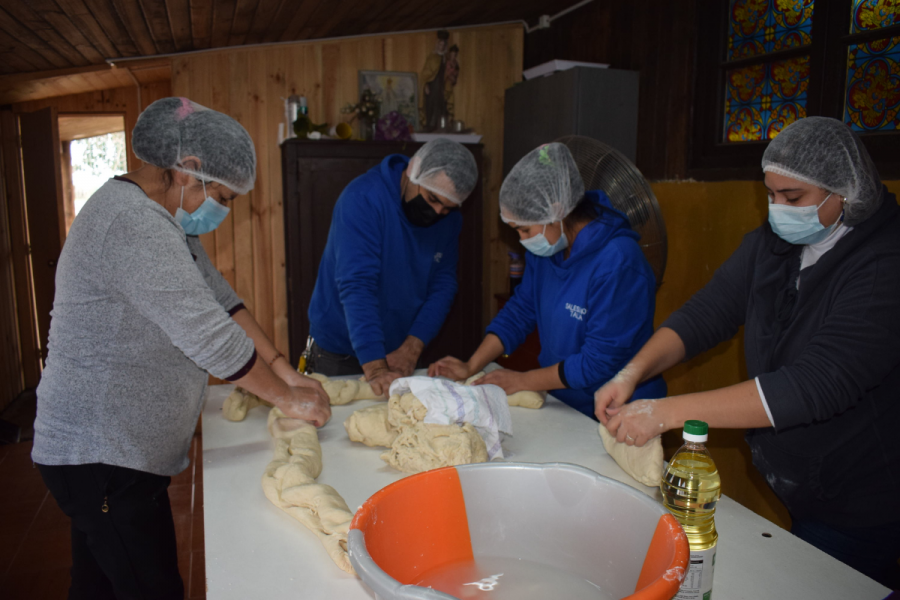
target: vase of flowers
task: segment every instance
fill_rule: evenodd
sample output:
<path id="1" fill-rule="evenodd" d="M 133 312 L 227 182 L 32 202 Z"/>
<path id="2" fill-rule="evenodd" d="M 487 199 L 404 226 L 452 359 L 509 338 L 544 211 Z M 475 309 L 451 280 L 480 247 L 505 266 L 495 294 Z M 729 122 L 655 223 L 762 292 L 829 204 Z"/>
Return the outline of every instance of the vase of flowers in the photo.
<path id="1" fill-rule="evenodd" d="M 374 136 L 375 126 L 379 116 L 380 110 L 380 100 L 377 95 L 367 88 L 363 91 L 357 104 L 349 104 L 344 107 L 341 112 L 347 114 L 353 114 L 350 121 L 358 117 L 360 125 L 360 137 L 365 140 L 372 140 Z"/>

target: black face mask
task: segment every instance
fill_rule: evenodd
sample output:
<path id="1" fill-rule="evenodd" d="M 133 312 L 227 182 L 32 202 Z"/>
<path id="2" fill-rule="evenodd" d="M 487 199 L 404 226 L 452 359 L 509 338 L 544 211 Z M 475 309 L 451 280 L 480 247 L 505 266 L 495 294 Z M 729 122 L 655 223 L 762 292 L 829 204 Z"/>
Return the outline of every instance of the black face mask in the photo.
<path id="1" fill-rule="evenodd" d="M 435 224 L 445 216 L 440 214 L 434 210 L 421 194 L 420 194 L 409 200 L 402 203 L 403 210 L 408 220 L 414 225 L 420 227 L 429 227 Z"/>

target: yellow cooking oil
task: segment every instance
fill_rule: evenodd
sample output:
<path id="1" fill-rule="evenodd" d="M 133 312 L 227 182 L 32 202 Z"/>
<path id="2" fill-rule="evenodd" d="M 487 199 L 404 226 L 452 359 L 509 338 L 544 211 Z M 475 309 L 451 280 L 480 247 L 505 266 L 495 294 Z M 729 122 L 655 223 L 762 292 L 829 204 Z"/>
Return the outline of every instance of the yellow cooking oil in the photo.
<path id="1" fill-rule="evenodd" d="M 672 458 L 659 484 L 664 503 L 681 524 L 686 534 L 690 548 L 690 562 L 682 586 L 674 598 L 678 600 L 711 600 L 713 577 L 718 536 L 714 520 L 715 509 L 721 493 L 721 481 L 715 464 L 705 445 L 708 438 L 708 425 L 702 421 L 691 420 L 685 422 L 683 433 L 685 443 Z"/>

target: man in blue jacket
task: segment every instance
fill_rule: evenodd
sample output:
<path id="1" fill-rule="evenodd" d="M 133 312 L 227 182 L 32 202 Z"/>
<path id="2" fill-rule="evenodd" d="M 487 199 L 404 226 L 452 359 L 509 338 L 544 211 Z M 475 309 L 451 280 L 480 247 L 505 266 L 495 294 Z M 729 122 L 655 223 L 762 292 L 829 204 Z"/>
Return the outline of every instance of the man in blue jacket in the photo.
<path id="1" fill-rule="evenodd" d="M 462 218 L 457 209 L 476 186 L 478 173 L 473 155 L 460 144 L 441 137 L 424 145 L 412 158 L 393 154 L 346 187 L 335 205 L 329 235 L 309 309 L 311 347 L 309 363 L 312 370 L 330 376 L 364 373 L 376 394 L 384 393 L 395 378 L 411 375 L 423 349 L 438 332 L 450 308 L 457 290 L 456 267 Z"/>
<path id="2" fill-rule="evenodd" d="M 515 229 L 527 251 L 524 277 L 512 296 L 488 327 L 486 337 L 467 362 L 448 356 L 431 365 L 428 373 L 458 380 L 472 376 L 503 353 L 512 353 L 537 326 L 541 340 L 540 368 L 522 373 L 503 369 L 491 372 L 474 383 L 499 385 L 509 394 L 524 390 L 546 391 L 586 415 L 594 418 L 594 392 L 626 366 L 633 350 L 640 347 L 652 335 L 656 284 L 654 275 L 637 242 L 638 237 L 623 214 L 613 208 L 603 191 L 586 191 L 571 154 L 565 146 L 555 142 L 534 150 L 520 160 L 504 181 L 500 193 L 501 219 Z M 666 395 L 665 381 L 655 376 L 635 390 L 634 398 L 658 398 Z"/>

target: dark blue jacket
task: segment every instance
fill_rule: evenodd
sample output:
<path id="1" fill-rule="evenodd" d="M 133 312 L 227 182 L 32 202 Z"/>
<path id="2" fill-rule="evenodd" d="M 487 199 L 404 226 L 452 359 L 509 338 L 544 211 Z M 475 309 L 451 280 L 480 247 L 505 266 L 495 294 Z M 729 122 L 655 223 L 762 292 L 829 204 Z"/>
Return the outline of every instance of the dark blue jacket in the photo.
<path id="1" fill-rule="evenodd" d="M 900 522 L 900 445 L 897 440 L 900 418 L 900 205 L 885 187 L 882 203 L 875 214 L 857 225 L 813 265 L 800 272 L 802 247 L 779 239 L 767 222 L 744 237 L 742 244 L 716 272 L 711 281 L 661 326 L 673 329 L 683 341 L 688 359 L 729 339 L 744 326 L 744 354 L 749 378 L 758 378 L 775 426 L 746 431 L 754 464 L 796 520 L 811 519 L 837 527 L 873 527 Z"/>
<path id="2" fill-rule="evenodd" d="M 600 191 L 591 191 L 586 193 L 602 214 L 578 233 L 567 261 L 562 251 L 550 257 L 539 257 L 527 252 L 525 274 L 514 294 L 486 330 L 500 338 L 507 353 L 514 351 L 537 324 L 541 343 L 539 362 L 542 367 L 563 363 L 559 374 L 568 388 L 550 392 L 556 397 L 594 419 L 594 392 L 622 369 L 652 335 L 656 284 L 654 275 L 637 242 L 639 236 L 631 229 L 625 216 L 612 208 L 606 195 Z M 638 386 L 633 398 L 660 398 L 666 396 L 666 385 L 659 376 Z"/>
<path id="3" fill-rule="evenodd" d="M 409 160 L 406 156 L 392 155 L 347 186 L 336 203 L 326 245 L 309 308 L 310 332 L 320 347 L 332 353 L 354 355 L 362 364 L 382 358 L 399 347 L 408 335 L 416 336 L 427 345 L 438 332 L 452 304 L 457 288 L 458 239 L 462 223 L 462 216 L 456 210 L 427 229 L 410 224 L 402 209 L 400 182 Z"/>

